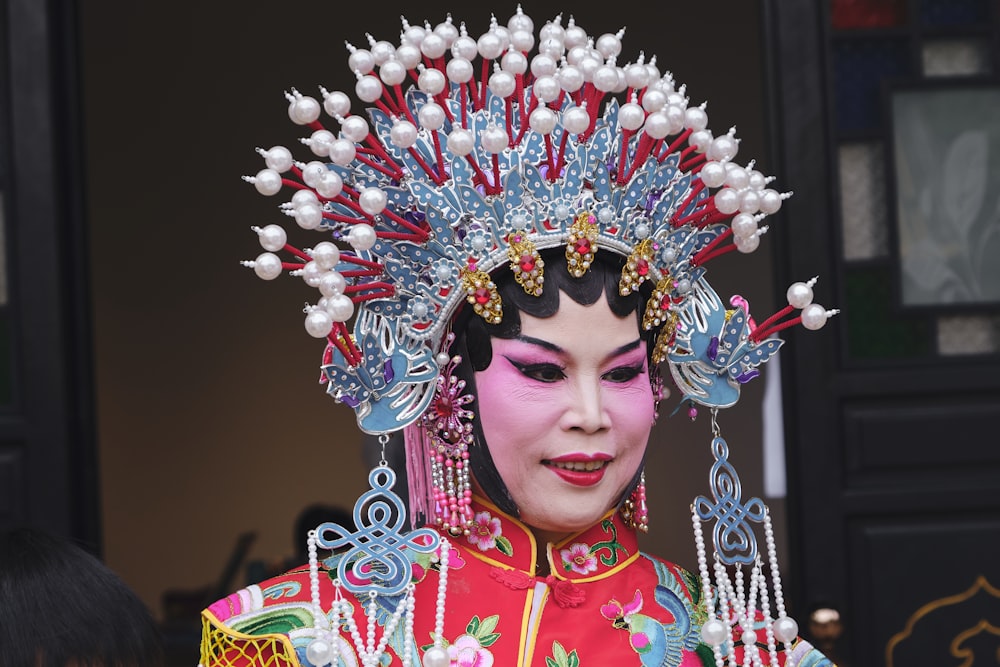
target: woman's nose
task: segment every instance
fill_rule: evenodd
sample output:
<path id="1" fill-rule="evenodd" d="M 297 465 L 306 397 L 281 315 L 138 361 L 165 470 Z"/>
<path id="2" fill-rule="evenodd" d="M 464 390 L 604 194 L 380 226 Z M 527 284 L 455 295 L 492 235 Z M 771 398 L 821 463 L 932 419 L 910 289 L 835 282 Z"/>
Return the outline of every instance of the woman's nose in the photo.
<path id="1" fill-rule="evenodd" d="M 596 432 L 602 429 L 610 427 L 610 421 L 599 381 L 582 381 L 577 383 L 571 401 L 564 415 L 564 427 L 568 429 L 579 429 L 588 433 Z"/>

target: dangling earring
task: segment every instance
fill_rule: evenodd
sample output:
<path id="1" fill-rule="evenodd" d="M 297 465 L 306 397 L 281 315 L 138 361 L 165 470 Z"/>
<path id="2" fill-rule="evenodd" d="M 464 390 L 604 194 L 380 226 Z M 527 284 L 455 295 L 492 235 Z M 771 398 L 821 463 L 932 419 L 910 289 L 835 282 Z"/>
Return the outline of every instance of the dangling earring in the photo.
<path id="1" fill-rule="evenodd" d="M 454 535 L 468 534 L 474 517 L 471 507 L 471 481 L 469 471 L 469 447 L 474 441 L 472 420 L 475 413 L 463 407 L 474 400 L 474 395 L 464 392 L 467 383 L 455 374 L 455 369 L 461 361 L 461 357 L 457 355 L 451 357 L 441 370 L 431 404 L 420 419 L 428 444 L 427 454 L 430 463 L 434 512 L 437 524 Z M 444 349 L 449 349 L 454 337 L 454 333 L 448 333 Z"/>
<path id="2" fill-rule="evenodd" d="M 662 373 L 658 365 L 651 365 L 649 375 L 654 403 L 654 414 L 652 422 L 655 425 L 659 418 L 659 406 L 662 400 L 670 397 L 670 390 L 665 386 Z"/>
<path id="3" fill-rule="evenodd" d="M 646 499 L 646 495 L 645 474 L 643 470 L 640 474 L 639 482 L 628 498 L 623 504 L 621 510 L 621 514 L 627 526 L 644 533 L 648 533 L 648 511 Z"/>

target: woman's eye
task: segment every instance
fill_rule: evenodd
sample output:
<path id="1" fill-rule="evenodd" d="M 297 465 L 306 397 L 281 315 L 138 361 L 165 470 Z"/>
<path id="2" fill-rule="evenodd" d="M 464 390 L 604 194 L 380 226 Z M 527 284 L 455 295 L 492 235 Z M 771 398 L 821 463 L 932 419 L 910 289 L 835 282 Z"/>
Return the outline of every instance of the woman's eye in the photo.
<path id="1" fill-rule="evenodd" d="M 522 364 L 511 360 L 511 363 L 526 377 L 542 382 L 550 383 L 558 381 L 565 378 L 565 374 L 562 367 L 555 364 L 548 363 L 530 364 Z"/>
<path id="2" fill-rule="evenodd" d="M 602 376 L 606 381 L 617 383 L 624 383 L 630 381 L 635 378 L 643 372 L 643 366 L 626 366 L 613 369 Z"/>

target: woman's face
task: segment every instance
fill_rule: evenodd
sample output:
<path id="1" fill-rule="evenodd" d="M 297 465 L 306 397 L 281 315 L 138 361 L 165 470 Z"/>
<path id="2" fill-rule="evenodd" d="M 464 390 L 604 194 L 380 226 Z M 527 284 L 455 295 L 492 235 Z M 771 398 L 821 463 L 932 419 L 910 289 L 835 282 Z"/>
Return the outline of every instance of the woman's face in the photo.
<path id="1" fill-rule="evenodd" d="M 521 312 L 521 334 L 513 339 L 492 338 L 493 359 L 488 367 L 475 375 L 482 428 L 498 472 L 519 509 L 522 521 L 532 527 L 541 539 L 552 541 L 589 527 L 616 504 L 640 466 L 654 416 L 654 402 L 648 372 L 646 349 L 633 314 L 620 319 L 611 311 L 604 296 L 590 306 L 582 306 L 563 294 L 556 315 L 542 319 Z"/>

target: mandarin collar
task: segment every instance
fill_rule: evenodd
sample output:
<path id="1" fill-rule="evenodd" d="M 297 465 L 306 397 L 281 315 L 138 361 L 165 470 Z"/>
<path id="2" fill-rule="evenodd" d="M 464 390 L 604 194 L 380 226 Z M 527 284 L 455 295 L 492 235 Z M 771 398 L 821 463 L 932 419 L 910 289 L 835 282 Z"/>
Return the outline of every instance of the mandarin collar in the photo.
<path id="1" fill-rule="evenodd" d="M 639 557 L 637 532 L 627 525 L 619 513 L 613 509 L 593 525 L 556 543 L 549 543 L 546 550 L 551 574 L 557 578 L 581 582 L 606 577 Z M 533 576 L 537 574 L 537 553 L 535 537 L 526 525 L 505 513 L 489 501 L 474 495 L 472 501 L 474 519 L 469 535 L 450 538 L 466 547 L 471 555 L 490 564 L 506 569 L 516 569 Z"/>

